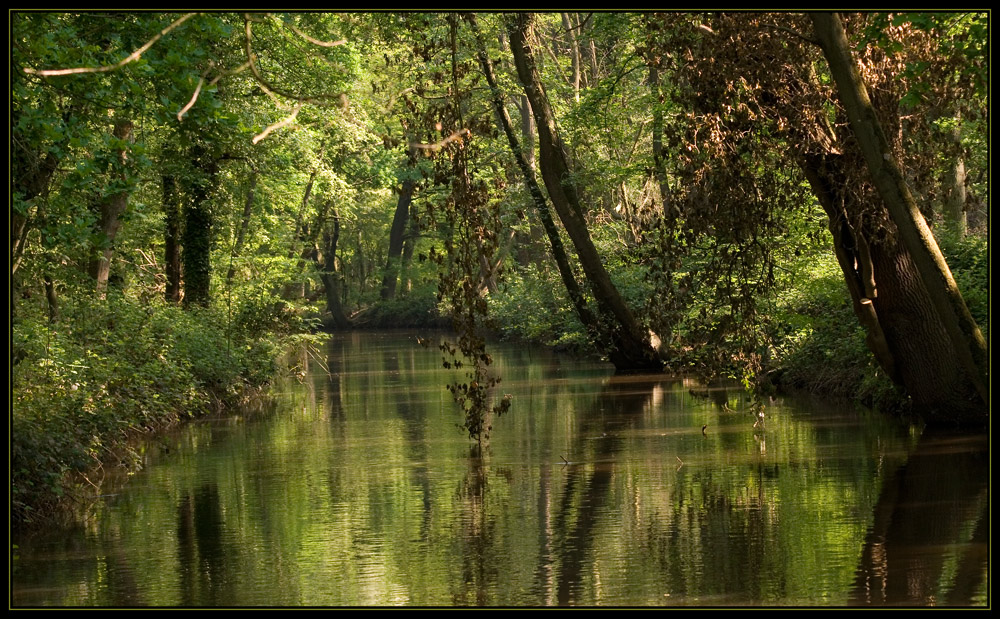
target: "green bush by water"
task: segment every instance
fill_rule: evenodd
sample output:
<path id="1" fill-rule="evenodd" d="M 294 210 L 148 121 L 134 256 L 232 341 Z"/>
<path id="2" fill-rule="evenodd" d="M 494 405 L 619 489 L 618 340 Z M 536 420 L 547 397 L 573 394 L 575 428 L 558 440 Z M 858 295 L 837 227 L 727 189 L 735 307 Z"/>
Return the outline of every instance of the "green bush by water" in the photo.
<path id="1" fill-rule="evenodd" d="M 12 518 L 15 523 L 31 523 L 41 510 L 57 501 L 71 486 L 72 477 L 101 465 L 113 453 L 131 467 L 137 457 L 126 448 L 127 438 L 237 401 L 251 390 L 266 383 L 276 371 L 277 345 L 272 337 L 250 323 L 228 322 L 225 310 L 185 310 L 156 301 L 144 303 L 112 291 L 104 302 L 80 295 L 68 296 L 54 324 L 26 306 L 12 326 L 12 390 L 11 483 Z M 290 317 L 279 312 L 265 320 L 273 327 L 276 321 L 284 321 L 286 331 L 298 329 Z M 262 315 L 260 308 L 248 308 L 249 302 L 236 309 L 235 316 Z"/>

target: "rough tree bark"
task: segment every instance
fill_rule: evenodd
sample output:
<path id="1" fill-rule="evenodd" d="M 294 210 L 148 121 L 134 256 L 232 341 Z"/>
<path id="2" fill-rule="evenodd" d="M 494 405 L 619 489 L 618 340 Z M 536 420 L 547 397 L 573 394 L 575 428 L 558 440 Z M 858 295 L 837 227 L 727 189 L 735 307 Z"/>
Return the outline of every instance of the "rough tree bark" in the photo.
<path id="1" fill-rule="evenodd" d="M 853 133 L 857 139 L 875 186 L 897 228 L 901 244 L 906 250 L 952 345 L 955 357 L 974 385 L 982 401 L 980 406 L 985 414 L 989 400 L 988 382 L 988 352 L 984 338 L 970 313 L 932 234 L 909 191 L 898 163 L 892 154 L 886 137 L 869 98 L 866 86 L 856 66 L 839 16 L 835 13 L 812 13 L 815 33 L 829 64 L 841 102 L 845 108 Z"/>

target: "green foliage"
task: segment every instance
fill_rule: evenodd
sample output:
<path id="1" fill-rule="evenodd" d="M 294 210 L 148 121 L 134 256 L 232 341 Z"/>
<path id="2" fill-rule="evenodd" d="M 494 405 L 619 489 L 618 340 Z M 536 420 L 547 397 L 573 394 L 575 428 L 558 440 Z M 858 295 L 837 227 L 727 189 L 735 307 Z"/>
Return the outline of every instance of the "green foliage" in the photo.
<path id="1" fill-rule="evenodd" d="M 971 235 L 956 239 L 943 234 L 940 239 L 940 245 L 963 297 L 970 311 L 988 343 L 989 338 L 990 290 L 988 237 Z"/>
<path id="2" fill-rule="evenodd" d="M 880 409 L 894 411 L 905 407 L 906 397 L 882 371 L 865 343 L 865 331 L 854 314 L 842 275 L 832 255 L 818 256 L 809 268 L 800 270 L 795 286 L 782 296 L 777 307 L 773 367 L 778 368 L 781 386 L 858 401 Z"/>
<path id="3" fill-rule="evenodd" d="M 541 242 L 523 178 L 495 124 L 467 25 L 451 13 L 198 13 L 118 69 L 40 76 L 35 69 L 110 67 L 182 16 L 176 13 L 18 12 L 11 13 L 11 272 L 13 300 L 14 504 L 18 518 L 29 518 L 30 497 L 58 495 L 69 472 L 86 470 L 131 432 L 159 426 L 268 381 L 276 352 L 273 338 L 310 328 L 300 317 L 307 303 L 324 303 L 319 272 L 337 274 L 345 312 L 360 326 L 440 326 L 442 314 L 456 316 L 459 341 L 445 352 L 469 374 L 452 385 L 471 437 L 487 435 L 494 377 L 483 339 L 486 330 L 584 352 L 594 349 Z M 900 399 L 870 358 L 833 257 L 823 215 L 790 160 L 802 111 L 813 109 L 836 122 L 833 99 L 800 102 L 794 80 L 819 54 L 753 14 L 579 14 L 568 30 L 557 12 L 538 15 L 538 65 L 560 127 L 587 228 L 617 289 L 660 336 L 677 369 L 744 377 L 781 366 L 792 385 L 889 404 Z M 968 166 L 971 212 L 988 212 L 987 13 L 869 13 L 855 18 L 853 34 L 893 65 L 883 71 L 909 114 L 899 128 L 905 151 L 936 160 L 913 180 L 928 204 L 936 203 L 940 173 L 961 154 Z M 941 242 L 966 301 L 987 336 L 989 313 L 988 240 L 972 237 Z M 379 300 L 390 226 L 400 184 L 416 181 L 406 241 L 414 259 L 403 265 L 396 299 Z M 498 15 L 483 15 L 481 23 L 506 101 L 519 101 L 521 92 Z M 183 285 L 189 312 L 164 304 L 166 220 L 183 230 Z M 124 192 L 129 198 L 115 242 L 97 233 L 102 199 Z M 109 296 L 98 301 L 87 268 L 99 249 L 113 249 Z M 744 45 L 727 47 L 735 57 L 702 53 L 726 39 L 715 32 L 723 24 L 777 56 L 748 55 Z M 135 142 L 127 145 L 112 132 L 116 119 L 133 123 Z M 44 319 L 42 282 L 52 282 L 54 321 Z M 163 191 L 165 176 L 178 188 L 171 201 Z M 937 144 L 953 132 L 961 135 L 948 149 Z M 796 26 L 800 17 L 784 13 L 777 22 Z M 535 155 L 529 131 L 522 146 Z"/>
<path id="4" fill-rule="evenodd" d="M 534 263 L 508 272 L 499 293 L 489 296 L 489 312 L 504 337 L 542 343 L 546 345 L 581 352 L 590 352 L 590 343 L 586 331 L 573 310 L 564 288 L 554 268 L 542 270 Z"/>
<path id="5" fill-rule="evenodd" d="M 440 328 L 449 324 L 446 316 L 442 316 L 438 306 L 436 286 L 426 284 L 405 294 L 386 300 L 379 300 L 358 317 L 356 324 L 364 328 L 404 328 L 423 327 Z"/>
<path id="6" fill-rule="evenodd" d="M 11 476 L 12 512 L 15 522 L 31 523 L 44 507 L 68 491 L 75 491 L 72 474 L 86 474 L 116 453 L 128 467 L 139 465 L 127 447 L 127 438 L 239 400 L 249 388 L 264 385 L 275 372 L 276 345 L 271 337 L 234 328 L 227 339 L 226 316 L 206 310 L 188 312 L 161 302 L 146 303 L 112 291 L 106 301 L 89 300 L 87 296 L 68 296 L 59 322 L 49 323 L 26 305 L 12 327 L 12 347 L 17 362 L 11 369 L 12 397 Z"/>

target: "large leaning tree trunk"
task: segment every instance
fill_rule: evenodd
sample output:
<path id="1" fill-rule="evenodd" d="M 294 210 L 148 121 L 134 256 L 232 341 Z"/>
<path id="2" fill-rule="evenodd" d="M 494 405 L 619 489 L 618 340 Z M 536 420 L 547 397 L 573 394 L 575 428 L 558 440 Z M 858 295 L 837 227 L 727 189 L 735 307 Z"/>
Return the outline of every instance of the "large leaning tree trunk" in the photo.
<path id="1" fill-rule="evenodd" d="M 942 280 L 944 269 L 934 265 L 929 280 L 904 235 L 933 239 L 919 232 L 922 223 L 912 203 L 904 209 L 892 206 L 875 184 L 860 136 L 844 113 L 847 106 L 836 108 L 837 118 L 830 118 L 830 105 L 838 92 L 815 70 L 824 57 L 816 40 L 810 36 L 810 17 L 792 14 L 717 13 L 706 17 L 706 23 L 693 27 L 688 20 L 657 17 L 666 26 L 650 44 L 661 57 L 672 53 L 674 96 L 703 120 L 701 124 L 720 128 L 719 142 L 749 154 L 736 160 L 755 164 L 748 174 L 750 178 L 777 174 L 787 178 L 789 171 L 756 166 L 777 151 L 797 162 L 829 220 L 836 257 L 844 275 L 855 313 L 867 332 L 867 343 L 882 369 L 909 394 L 913 407 L 933 423 L 945 425 L 958 423 L 981 424 L 987 419 L 986 399 L 968 362 L 962 363 L 958 347 L 985 349 L 968 345 L 945 326 L 930 289 L 934 279 Z M 863 67 L 873 81 L 872 101 L 867 107 L 868 138 L 872 136 L 875 108 L 882 124 L 894 138 L 891 151 L 884 141 L 875 164 L 894 186 L 897 196 L 904 191 L 896 160 L 905 156 L 918 175 L 933 161 L 904 150 L 899 107 L 899 89 L 907 86 L 898 73 L 880 67 L 891 66 L 878 48 L 867 50 Z M 767 200 L 798 209 L 803 197 L 773 193 Z M 704 163 L 706 177 L 717 175 L 718 157 Z M 711 196 L 713 205 L 728 200 L 729 187 Z M 736 80 L 754 86 L 741 92 L 727 87 Z M 835 64 L 855 66 L 842 56 Z M 896 166 L 895 179 L 886 166 Z M 741 107 L 751 113 L 733 113 Z"/>
<path id="2" fill-rule="evenodd" d="M 507 111 L 493 70 L 492 63 L 487 55 L 485 42 L 473 14 L 468 14 L 467 18 L 474 30 L 477 38 L 477 56 L 491 90 L 491 100 L 495 113 L 507 139 L 518 166 L 521 171 L 550 244 L 552 254 L 565 287 L 580 321 L 594 338 L 600 338 L 600 323 L 587 306 L 586 298 L 576 279 L 573 269 L 546 200 L 536 180 L 534 170 L 514 131 L 513 124 Z M 530 104 L 525 103 L 526 113 L 530 108 Z"/>
<path id="3" fill-rule="evenodd" d="M 816 36 L 822 48 L 837 86 L 838 95 L 844 107 L 874 184 L 898 231 L 900 243 L 912 261 L 914 271 L 926 291 L 936 315 L 923 317 L 924 322 L 937 321 L 942 325 L 951 345 L 954 357 L 978 393 L 984 421 L 989 398 L 988 385 L 988 353 L 985 340 L 971 315 L 931 232 L 912 197 L 868 95 L 867 88 L 856 66 L 839 15 L 832 13 L 814 13 L 812 17 Z"/>
<path id="4" fill-rule="evenodd" d="M 642 328 L 614 285 L 590 236 L 577 190 L 572 181 L 567 152 L 559 136 L 554 116 L 536 66 L 531 42 L 533 34 L 533 15 L 521 13 L 508 18 L 508 34 L 518 76 L 530 103 L 537 127 L 540 152 L 539 162 L 544 183 L 558 215 L 572 241 L 597 302 L 600 318 L 606 320 L 613 339 L 610 356 L 618 370 L 661 369 L 662 365 Z"/>
<path id="5" fill-rule="evenodd" d="M 947 423 L 958 422 L 981 423 L 985 411 L 978 393 L 959 363 L 951 340 L 938 319 L 926 288 L 921 282 L 911 255 L 901 244 L 898 234 L 890 233 L 860 214 L 870 212 L 871 205 L 858 203 L 855 194 L 845 190 L 848 169 L 854 169 L 841 154 L 806 157 L 801 165 L 818 199 L 829 217 L 835 252 L 845 278 L 855 313 L 867 332 L 866 341 L 879 364 L 893 381 L 905 387 L 916 411 L 930 415 L 932 421 Z"/>

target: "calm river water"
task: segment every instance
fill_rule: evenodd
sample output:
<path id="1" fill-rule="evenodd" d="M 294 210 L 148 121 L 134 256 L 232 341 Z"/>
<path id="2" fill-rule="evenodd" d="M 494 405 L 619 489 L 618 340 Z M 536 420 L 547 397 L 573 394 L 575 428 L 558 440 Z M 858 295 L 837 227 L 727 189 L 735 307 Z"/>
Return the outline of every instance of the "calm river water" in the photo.
<path id="1" fill-rule="evenodd" d="M 497 345 L 492 350 L 502 382 L 496 391 L 513 395 L 510 413 L 496 420 L 491 439 L 480 455 L 458 424 L 462 418 L 445 386 L 463 374 L 442 368 L 440 351 L 419 345 L 413 332 L 336 334 L 320 355 L 302 355 L 309 371 L 303 379 L 283 382 L 265 411 L 194 421 L 145 447 L 146 467 L 72 525 L 19 540 L 11 578 L 12 606 L 233 606 L 492 605 L 735 606 L 988 605 L 989 458 L 986 436 L 927 433 L 874 414 L 816 400 L 781 399 L 768 406 L 763 427 L 745 411 L 741 393 L 662 376 L 613 376 L 611 367 L 525 346 Z"/>

